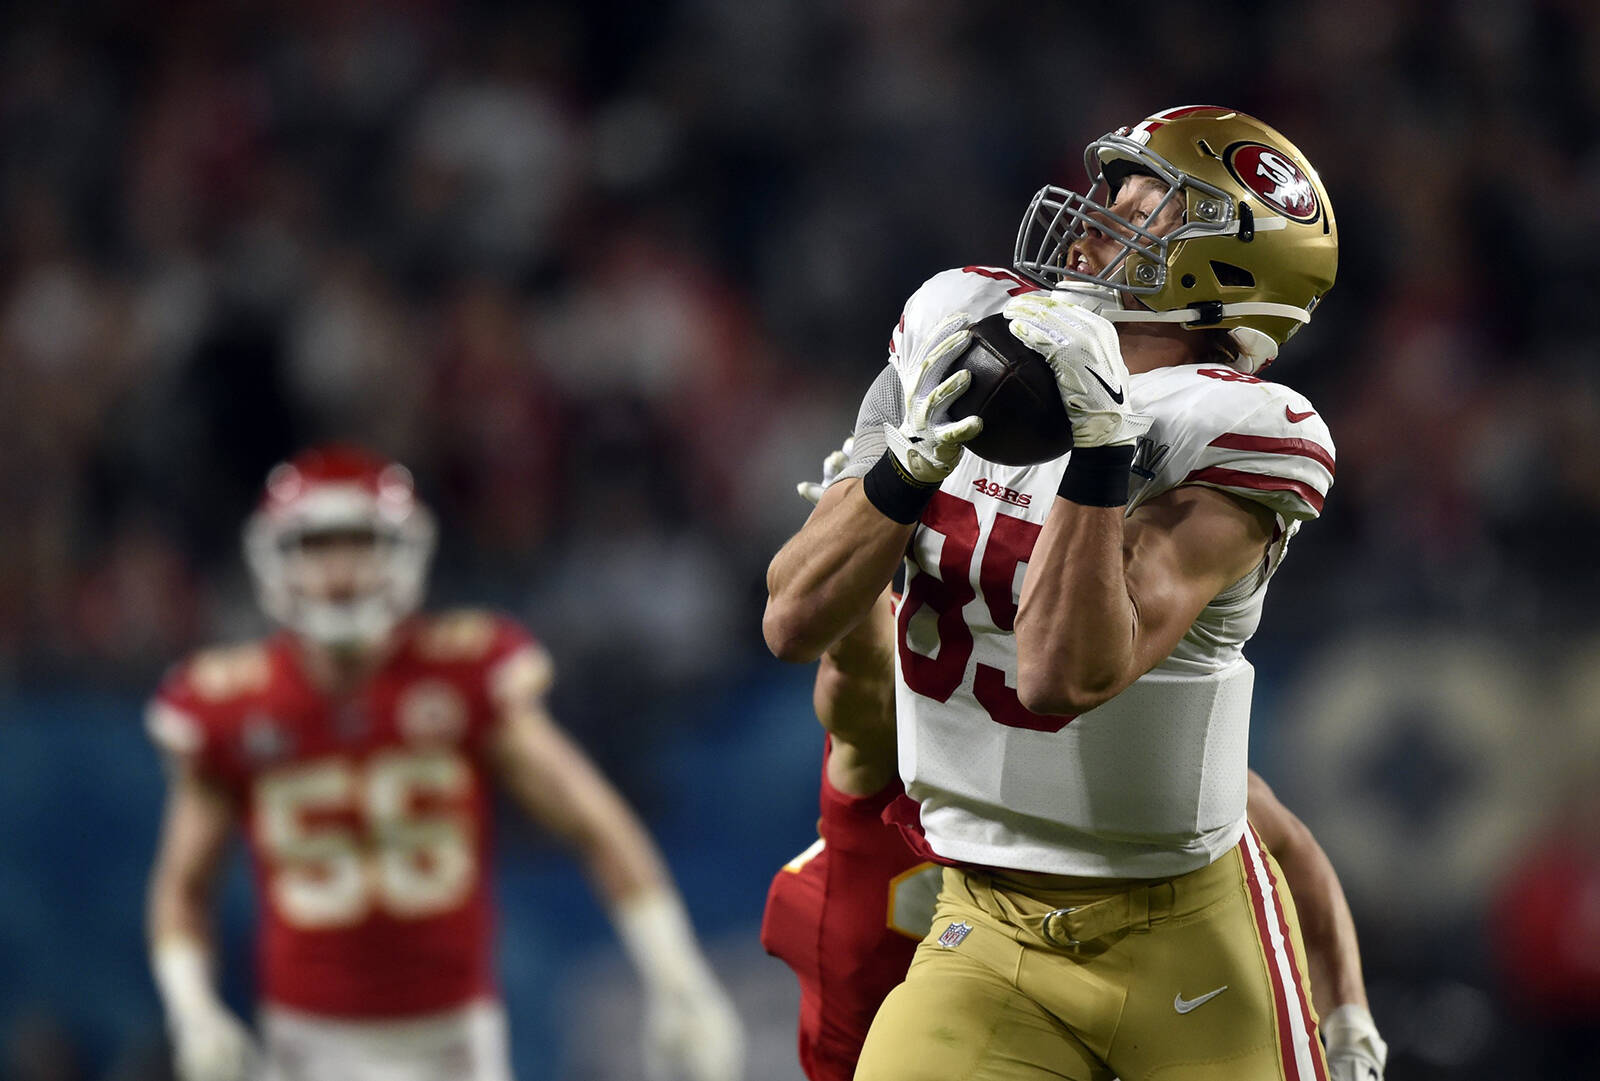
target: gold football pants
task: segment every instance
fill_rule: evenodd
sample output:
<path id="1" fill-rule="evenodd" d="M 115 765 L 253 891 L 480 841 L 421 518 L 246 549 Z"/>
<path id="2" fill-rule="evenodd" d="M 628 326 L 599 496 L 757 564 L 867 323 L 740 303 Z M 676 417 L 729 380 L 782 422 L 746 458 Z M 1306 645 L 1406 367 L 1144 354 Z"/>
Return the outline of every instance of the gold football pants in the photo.
<path id="1" fill-rule="evenodd" d="M 1249 829 L 1239 845 L 1207 867 L 1179 877 L 1124 887 L 1044 891 L 1001 876 L 947 867 L 933 926 L 919 946 L 905 981 L 891 993 L 875 1018 L 855 1075 L 856 1081 L 1110 1081 L 1326 1081 L 1326 1067 L 1310 1002 L 1308 974 L 1297 918 L 1278 865 Z"/>

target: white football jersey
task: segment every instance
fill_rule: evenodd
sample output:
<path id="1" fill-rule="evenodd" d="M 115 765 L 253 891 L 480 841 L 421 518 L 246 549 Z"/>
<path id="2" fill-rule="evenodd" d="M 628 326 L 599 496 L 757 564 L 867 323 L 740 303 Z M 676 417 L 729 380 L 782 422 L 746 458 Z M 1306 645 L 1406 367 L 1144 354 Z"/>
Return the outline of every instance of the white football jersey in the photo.
<path id="1" fill-rule="evenodd" d="M 1076 718 L 1032 714 L 1017 700 L 1014 619 L 1029 555 L 1052 504 L 1068 456 L 1030 468 L 997 465 L 966 452 L 918 523 L 908 552 L 905 591 L 898 618 L 897 689 L 900 770 L 932 849 L 946 858 L 969 863 L 1088 877 L 1154 877 L 1180 874 L 1203 866 L 1237 843 L 1245 825 L 1252 668 L 1241 651 L 1259 623 L 1266 587 L 1299 524 L 1318 515 L 1333 477 L 1333 443 L 1322 419 L 1298 392 L 1218 365 L 1168 367 L 1130 377 L 1129 407 L 1154 419 L 1137 449 L 1129 510 L 1180 484 L 1207 484 L 1273 509 L 1280 529 L 1263 564 L 1208 605 L 1169 657 L 1114 699 Z M 938 274 L 912 296 L 890 350 L 906 349 L 953 309 L 981 319 L 1030 286 L 994 268 L 970 268 Z"/>

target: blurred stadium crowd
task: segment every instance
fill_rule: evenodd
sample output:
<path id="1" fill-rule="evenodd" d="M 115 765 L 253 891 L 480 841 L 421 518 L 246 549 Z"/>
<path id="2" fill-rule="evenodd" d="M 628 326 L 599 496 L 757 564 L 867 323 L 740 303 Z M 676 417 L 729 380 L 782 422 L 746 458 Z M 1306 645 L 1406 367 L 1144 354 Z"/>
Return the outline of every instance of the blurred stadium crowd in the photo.
<path id="1" fill-rule="evenodd" d="M 1084 142 L 1160 107 L 1200 100 L 1238 105 L 1288 133 L 1321 168 L 1342 228 L 1341 282 L 1272 374 L 1303 389 L 1327 416 L 1339 445 L 1339 484 L 1275 588 L 1263 637 L 1311 651 L 1348 626 L 1470 628 L 1528 648 L 1594 634 L 1600 584 L 1586 540 L 1600 527 L 1600 323 L 1591 318 L 1600 244 L 1600 8 L 1585 1 L 1169 4 L 1094 17 L 1078 4 L 995 5 L 935 0 L 691 0 L 594 4 L 251 0 L 217 3 L 93 1 L 12 9 L 0 45 L 0 683 L 12 700 L 69 686 L 138 695 L 185 649 L 260 627 L 238 559 L 237 531 L 268 465 L 311 439 L 353 437 L 409 462 L 444 523 L 434 598 L 510 608 L 546 637 L 562 668 L 558 712 L 624 776 L 643 777 L 658 734 L 626 728 L 637 700 L 723 688 L 769 665 L 757 632 L 765 561 L 804 514 L 791 490 L 846 433 L 907 293 L 947 265 L 1008 263 L 1017 218 L 1042 182 L 1081 185 Z"/>

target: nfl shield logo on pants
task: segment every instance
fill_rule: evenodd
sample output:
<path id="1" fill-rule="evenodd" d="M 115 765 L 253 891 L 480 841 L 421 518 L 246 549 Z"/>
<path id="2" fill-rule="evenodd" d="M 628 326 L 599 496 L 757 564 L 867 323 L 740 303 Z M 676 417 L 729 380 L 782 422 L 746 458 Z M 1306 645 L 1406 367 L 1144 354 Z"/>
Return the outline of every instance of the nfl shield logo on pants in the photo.
<path id="1" fill-rule="evenodd" d="M 953 948 L 960 945 L 968 935 L 972 929 L 971 925 L 963 921 L 951 923 L 942 933 L 937 940 L 940 946 L 947 948 Z"/>

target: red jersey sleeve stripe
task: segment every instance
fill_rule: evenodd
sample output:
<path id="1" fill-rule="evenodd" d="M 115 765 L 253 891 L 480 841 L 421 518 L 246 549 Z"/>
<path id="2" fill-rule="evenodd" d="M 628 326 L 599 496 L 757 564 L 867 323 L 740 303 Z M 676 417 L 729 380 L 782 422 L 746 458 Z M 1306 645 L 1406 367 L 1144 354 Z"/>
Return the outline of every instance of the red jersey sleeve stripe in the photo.
<path id="1" fill-rule="evenodd" d="M 1300 438 L 1280 438 L 1230 433 L 1224 433 L 1211 441 L 1210 446 L 1226 449 L 1301 456 L 1318 462 L 1332 474 L 1336 471 L 1333 456 L 1317 442 Z"/>
<path id="2" fill-rule="evenodd" d="M 1253 489 L 1261 491 L 1288 491 L 1298 495 L 1320 515 L 1323 508 L 1324 495 L 1308 484 L 1292 479 L 1217 467 L 1207 467 L 1192 472 L 1184 479 L 1184 483 L 1203 483 L 1226 487 Z"/>
<path id="3" fill-rule="evenodd" d="M 966 266 L 961 268 L 963 272 L 975 274 L 998 281 L 1007 281 L 1015 283 L 1014 287 L 1007 290 L 1008 295 L 1015 296 L 1040 290 L 1040 285 L 1024 280 L 1016 274 L 1002 269 L 978 266 Z"/>

